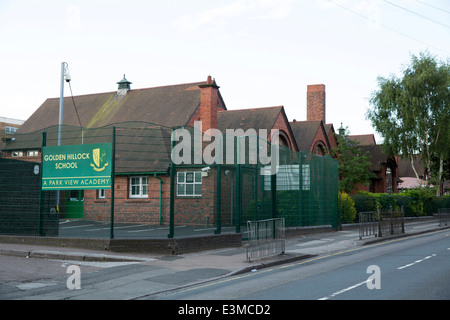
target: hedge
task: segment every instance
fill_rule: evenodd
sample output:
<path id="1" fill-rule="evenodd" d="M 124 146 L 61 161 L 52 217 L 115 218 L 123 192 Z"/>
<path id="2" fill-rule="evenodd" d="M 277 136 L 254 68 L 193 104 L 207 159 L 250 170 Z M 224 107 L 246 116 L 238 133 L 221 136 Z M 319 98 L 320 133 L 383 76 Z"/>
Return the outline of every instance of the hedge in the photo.
<path id="1" fill-rule="evenodd" d="M 438 212 L 438 208 L 450 208 L 450 196 L 444 196 L 438 197 L 434 195 L 434 189 L 428 188 L 423 189 L 413 189 L 397 194 L 359 192 L 356 194 L 351 196 L 355 204 L 355 208 L 357 212 L 375 211 L 379 204 L 382 210 L 387 210 L 391 205 L 394 209 L 398 209 L 403 206 L 405 215 L 407 217 L 430 216 Z"/>

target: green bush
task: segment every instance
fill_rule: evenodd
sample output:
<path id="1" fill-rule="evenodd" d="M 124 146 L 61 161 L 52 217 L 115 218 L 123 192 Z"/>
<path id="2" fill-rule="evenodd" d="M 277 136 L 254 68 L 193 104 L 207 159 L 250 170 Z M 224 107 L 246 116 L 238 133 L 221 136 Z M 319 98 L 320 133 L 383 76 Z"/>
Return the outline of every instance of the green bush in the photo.
<path id="1" fill-rule="evenodd" d="M 391 206 L 395 210 L 399 210 L 402 206 L 404 209 L 405 217 L 430 216 L 438 212 L 438 208 L 450 208 L 450 196 L 435 197 L 435 189 L 431 188 L 419 188 L 405 191 L 399 194 L 380 194 L 365 192 L 360 192 L 350 197 L 354 200 L 356 211 L 359 212 L 376 211 L 378 205 L 383 210 L 388 210 Z"/>
<path id="2" fill-rule="evenodd" d="M 356 222 L 357 211 L 355 207 L 355 203 L 351 196 L 343 192 L 340 193 L 341 219 L 341 223 L 351 223 Z"/>
<path id="3" fill-rule="evenodd" d="M 353 199 L 355 204 L 355 208 L 357 212 L 363 212 L 376 211 L 378 205 L 380 205 L 379 198 L 379 194 L 372 193 L 366 192 L 359 192 L 358 194 L 350 196 Z"/>

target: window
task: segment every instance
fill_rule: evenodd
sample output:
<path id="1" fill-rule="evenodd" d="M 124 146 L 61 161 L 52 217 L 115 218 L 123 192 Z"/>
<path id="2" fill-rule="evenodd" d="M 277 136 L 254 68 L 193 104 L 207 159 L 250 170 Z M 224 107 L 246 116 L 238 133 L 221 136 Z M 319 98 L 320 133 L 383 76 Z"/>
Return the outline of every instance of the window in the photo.
<path id="1" fill-rule="evenodd" d="M 39 152 L 36 150 L 31 150 L 27 151 L 27 156 L 38 156 Z"/>
<path id="2" fill-rule="evenodd" d="M 19 129 L 15 127 L 5 126 L 5 133 L 9 134 L 13 134 Z"/>
<path id="3" fill-rule="evenodd" d="M 98 199 L 105 199 L 105 189 L 98 189 L 98 193 L 97 195 Z"/>
<path id="4" fill-rule="evenodd" d="M 11 153 L 12 157 L 22 157 L 23 155 L 23 151 L 14 151 Z"/>
<path id="5" fill-rule="evenodd" d="M 141 177 L 131 177 L 130 180 L 130 198 L 148 198 L 148 177 L 144 176 L 139 176 Z"/>
<path id="6" fill-rule="evenodd" d="M 69 193 L 69 200 L 72 201 L 84 201 L 84 190 L 70 190 Z"/>
<path id="7" fill-rule="evenodd" d="M 177 172 L 177 196 L 201 196 L 202 194 L 201 190 L 202 184 L 202 176 L 201 172 Z"/>

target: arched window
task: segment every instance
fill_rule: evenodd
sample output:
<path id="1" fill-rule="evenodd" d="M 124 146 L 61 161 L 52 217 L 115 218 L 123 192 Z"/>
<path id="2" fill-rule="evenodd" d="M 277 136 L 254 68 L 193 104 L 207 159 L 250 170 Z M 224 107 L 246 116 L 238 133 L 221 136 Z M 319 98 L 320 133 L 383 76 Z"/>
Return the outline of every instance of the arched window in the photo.
<path id="1" fill-rule="evenodd" d="M 289 144 L 286 137 L 282 134 L 280 132 L 279 139 L 279 144 L 283 146 L 289 147 Z"/>
<path id="2" fill-rule="evenodd" d="M 320 140 L 316 142 L 313 148 L 312 152 L 317 155 L 322 156 L 323 156 L 328 153 L 328 151 L 326 147 L 324 142 Z"/>

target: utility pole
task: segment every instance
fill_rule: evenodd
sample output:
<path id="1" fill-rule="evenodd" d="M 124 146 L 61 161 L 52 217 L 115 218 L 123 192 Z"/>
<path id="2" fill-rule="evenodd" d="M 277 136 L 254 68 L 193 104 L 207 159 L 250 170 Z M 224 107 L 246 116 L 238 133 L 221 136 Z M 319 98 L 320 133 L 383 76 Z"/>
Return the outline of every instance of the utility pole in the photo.
<path id="1" fill-rule="evenodd" d="M 63 116 L 64 94 L 64 80 L 65 80 L 70 83 L 71 79 L 70 75 L 66 69 L 68 65 L 66 62 L 62 62 L 61 65 L 61 72 L 60 91 L 60 95 L 59 116 L 58 139 L 58 146 L 62 146 L 62 136 Z M 56 203 L 57 209 L 59 212 L 60 198 L 60 192 L 61 191 L 57 190 L 56 197 Z"/>
<path id="2" fill-rule="evenodd" d="M 64 87 L 64 80 L 67 80 L 65 81 L 70 83 L 71 79 L 70 75 L 66 69 L 68 65 L 66 62 L 62 62 L 61 65 L 61 72 L 60 93 L 60 97 L 59 114 L 59 118 L 58 139 L 58 146 L 62 146 L 62 133 L 63 117 L 63 113 Z"/>

